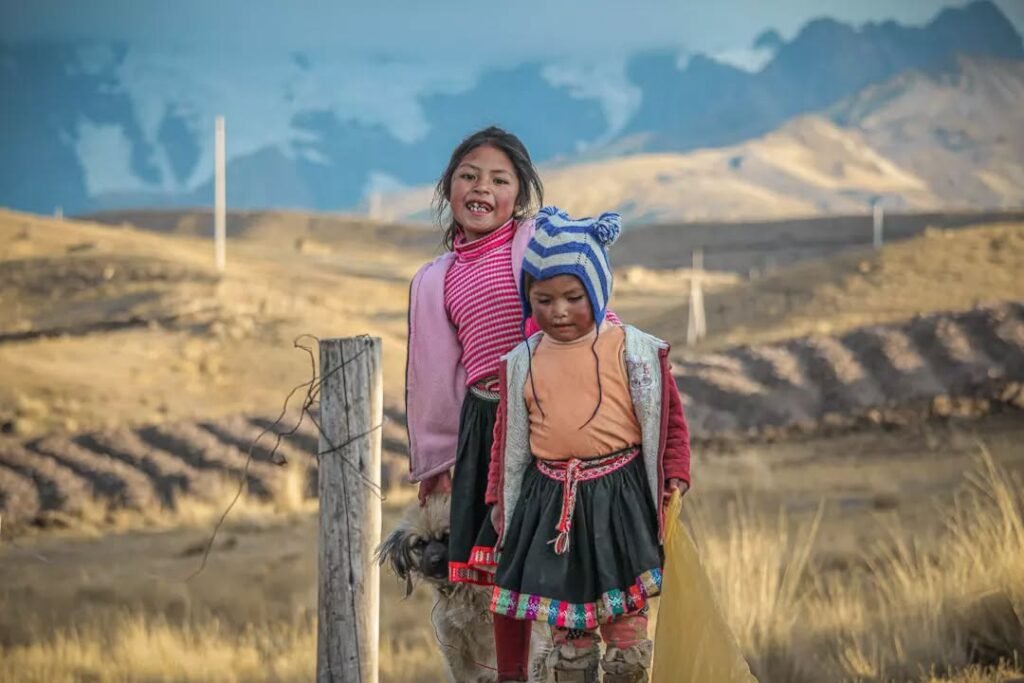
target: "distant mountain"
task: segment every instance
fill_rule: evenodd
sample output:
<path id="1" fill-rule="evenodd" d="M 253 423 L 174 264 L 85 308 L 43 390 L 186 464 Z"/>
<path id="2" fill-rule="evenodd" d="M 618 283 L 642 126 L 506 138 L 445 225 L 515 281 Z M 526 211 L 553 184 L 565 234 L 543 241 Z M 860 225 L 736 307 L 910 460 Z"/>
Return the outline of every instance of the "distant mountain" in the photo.
<path id="1" fill-rule="evenodd" d="M 777 36 L 759 38 L 757 42 L 778 45 L 774 58 L 754 75 L 699 55 L 692 58 L 684 70 L 676 68 L 676 56 L 668 54 L 647 56 L 632 61 L 629 75 L 644 91 L 643 103 L 623 134 L 648 134 L 644 151 L 677 151 L 730 144 L 768 132 L 795 115 L 822 110 L 872 84 L 878 84 L 910 69 L 934 73 L 955 70 L 958 55 L 987 56 L 1019 60 L 1024 59 L 1024 45 L 1019 34 L 997 6 L 989 2 L 976 2 L 961 9 L 945 9 L 924 28 L 904 27 L 895 23 L 867 24 L 859 30 L 828 18 L 811 21 L 788 43 L 780 43 Z"/>
<path id="2" fill-rule="evenodd" d="M 371 189 L 433 182 L 457 141 L 475 128 L 496 122 L 521 135 L 537 161 L 565 165 L 586 157 L 591 163 L 633 152 L 659 153 L 738 145 L 765 135 L 796 116 L 819 112 L 844 128 L 863 128 L 863 142 L 873 148 L 899 148 L 895 122 L 857 118 L 896 89 L 907 102 L 941 83 L 983 79 L 989 64 L 1024 63 L 1023 39 L 993 3 L 983 0 L 961 8 L 945 9 L 923 28 L 904 27 L 891 22 L 853 27 L 825 18 L 808 23 L 789 43 L 770 30 L 758 37 L 755 47 L 775 53 L 761 70 L 752 74 L 703 55 L 692 55 L 681 67 L 675 54 L 639 54 L 627 62 L 627 78 L 641 93 L 640 105 L 623 127 L 612 128 L 601 100 L 548 79 L 544 63 L 483 72 L 474 83 L 441 88 L 417 99 L 422 126 L 410 133 L 341 105 L 332 93 L 360 76 L 351 66 L 304 54 L 201 55 L 190 53 L 159 54 L 108 44 L 0 45 L 0 205 L 46 213 L 59 205 L 68 213 L 123 207 L 205 205 L 212 199 L 212 120 L 217 113 L 228 114 L 229 203 L 237 208 L 286 207 L 332 210 L 357 208 Z M 914 145 L 893 150 L 893 159 L 913 175 L 927 171 L 928 155 L 920 145 L 957 145 L 946 133 L 917 133 Z M 997 139 L 974 127 L 969 139 L 982 141 L 994 165 L 986 171 L 1006 179 L 1010 191 L 1020 183 L 994 160 L 1012 163 L 1011 152 L 999 152 Z M 380 112 L 398 100 L 392 85 L 383 81 L 374 93 Z M 972 203 L 1001 180 L 974 178 L 970 195 Z M 965 76 L 958 60 L 964 56 L 997 61 L 973 62 L 978 70 Z M 1008 191 L 993 190 L 985 201 L 998 202 Z M 1001 128 L 1005 140 L 1015 140 L 1021 133 Z M 953 175 L 949 183 L 967 183 L 966 175 Z"/>
<path id="3" fill-rule="evenodd" d="M 915 211 L 1024 207 L 1024 61 L 960 57 L 954 71 L 936 73 L 908 72 L 839 102 L 823 114 L 799 116 L 765 135 L 730 146 L 679 153 L 635 154 L 544 169 L 543 177 L 548 198 L 575 213 L 590 214 L 613 208 L 624 214 L 627 224 L 717 220 L 763 220 L 804 216 L 863 213 L 878 199 L 888 210 Z M 388 218 L 424 218 L 431 190 L 425 187 L 387 197 Z"/>
<path id="4" fill-rule="evenodd" d="M 860 131 L 866 144 L 883 153 L 890 161 L 921 179 L 944 203 L 976 207 L 995 208 L 1024 206 L 1024 62 L 983 58 L 968 59 L 960 57 L 957 70 L 941 73 L 907 72 L 883 84 L 872 86 L 834 106 L 827 112 L 835 123 Z"/>

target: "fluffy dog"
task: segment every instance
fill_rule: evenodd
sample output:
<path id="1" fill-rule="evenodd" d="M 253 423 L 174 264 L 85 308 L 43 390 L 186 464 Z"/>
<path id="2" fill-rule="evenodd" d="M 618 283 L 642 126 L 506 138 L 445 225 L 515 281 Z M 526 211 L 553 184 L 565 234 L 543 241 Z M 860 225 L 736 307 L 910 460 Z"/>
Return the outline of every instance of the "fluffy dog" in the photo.
<path id="1" fill-rule="evenodd" d="M 407 508 L 401 520 L 377 549 L 376 557 L 381 565 L 389 564 L 397 576 L 405 581 L 407 597 L 419 581 L 429 583 L 436 598 L 431 613 L 431 620 L 450 681 L 457 683 L 493 683 L 497 681 L 493 635 L 493 621 L 489 609 L 491 589 L 466 583 L 451 583 L 448 579 L 448 544 L 450 509 L 449 494 L 437 494 L 429 497 L 425 506 L 414 503 Z M 531 681 L 547 681 L 545 659 L 550 647 L 550 636 L 534 628 Z"/>
<path id="2" fill-rule="evenodd" d="M 496 681 L 492 620 L 489 610 L 490 590 L 479 586 L 448 582 L 448 546 L 450 499 L 447 493 L 429 496 L 425 506 L 414 503 L 406 510 L 402 519 L 377 549 L 377 558 L 382 565 L 388 562 L 396 575 L 406 581 L 406 597 L 411 593 L 417 580 L 429 583 L 436 598 L 430 617 L 451 682 L 492 683 Z"/>

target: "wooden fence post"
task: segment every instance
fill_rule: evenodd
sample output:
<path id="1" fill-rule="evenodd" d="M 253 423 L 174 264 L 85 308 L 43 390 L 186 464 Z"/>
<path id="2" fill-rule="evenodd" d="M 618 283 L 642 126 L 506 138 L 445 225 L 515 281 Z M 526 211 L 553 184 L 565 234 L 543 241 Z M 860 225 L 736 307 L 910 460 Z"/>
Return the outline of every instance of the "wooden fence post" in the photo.
<path id="1" fill-rule="evenodd" d="M 322 432 L 320 437 L 318 479 L 319 505 L 319 577 L 317 655 L 317 683 L 378 683 L 379 568 L 372 558 L 381 536 L 381 430 L 383 399 L 380 337 L 326 339 L 320 342 L 320 409 Z"/>

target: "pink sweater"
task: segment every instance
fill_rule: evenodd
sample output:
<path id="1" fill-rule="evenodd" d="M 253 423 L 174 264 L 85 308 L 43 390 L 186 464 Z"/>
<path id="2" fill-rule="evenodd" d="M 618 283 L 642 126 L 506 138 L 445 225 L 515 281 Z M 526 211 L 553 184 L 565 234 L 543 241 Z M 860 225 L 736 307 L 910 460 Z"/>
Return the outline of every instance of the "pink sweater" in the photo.
<path id="1" fill-rule="evenodd" d="M 523 340 L 523 315 L 521 302 L 511 263 L 511 249 L 516 230 L 515 224 L 511 219 L 506 225 L 479 239 L 469 242 L 460 237 L 456 239 L 454 250 L 456 258 L 447 271 L 444 282 L 444 296 L 449 318 L 456 327 L 458 340 L 462 348 L 462 364 L 467 374 L 467 384 L 472 385 L 486 378 L 493 378 L 486 388 L 496 392 L 499 359 Z"/>
<path id="2" fill-rule="evenodd" d="M 466 371 L 462 363 L 462 351 L 455 328 L 450 321 L 444 305 L 444 279 L 455 258 L 455 253 L 448 252 L 422 267 L 415 275 L 410 286 L 406 378 L 406 405 L 410 455 L 410 481 L 417 482 L 427 479 L 452 467 L 456 457 L 460 411 L 466 392 Z M 532 219 L 516 225 L 510 256 L 513 275 L 517 290 L 521 282 L 521 266 L 526 247 L 535 230 Z M 530 320 L 528 324 L 527 336 L 537 329 Z"/>

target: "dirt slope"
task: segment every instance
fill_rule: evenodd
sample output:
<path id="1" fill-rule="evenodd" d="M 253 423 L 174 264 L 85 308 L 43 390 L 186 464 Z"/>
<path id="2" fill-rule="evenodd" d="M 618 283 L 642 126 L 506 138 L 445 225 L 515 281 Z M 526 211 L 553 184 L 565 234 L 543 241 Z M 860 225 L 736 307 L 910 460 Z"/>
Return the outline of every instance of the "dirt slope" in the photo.
<path id="1" fill-rule="evenodd" d="M 921 237 L 887 245 L 882 250 L 858 249 L 827 259 L 811 261 L 747 281 L 736 287 L 719 289 L 705 297 L 708 337 L 701 350 L 747 343 L 757 343 L 812 334 L 833 334 L 863 326 L 904 320 L 915 315 L 944 311 L 965 311 L 980 303 L 1024 299 L 1024 222 L 949 231 L 928 230 Z M 670 341 L 678 350 L 685 345 L 688 303 L 640 321 L 655 334 Z"/>
<path id="2" fill-rule="evenodd" d="M 310 378 L 309 357 L 291 345 L 303 333 L 320 337 L 372 334 L 383 337 L 388 406 L 401 405 L 408 278 L 425 257 L 419 252 L 360 242 L 319 251 L 237 239 L 228 249 L 228 271 L 221 277 L 212 267 L 212 250 L 208 240 L 0 212 L 0 377 L 0 428 L 20 436 L 188 419 L 201 420 L 242 413 L 273 414 L 290 388 Z"/>

